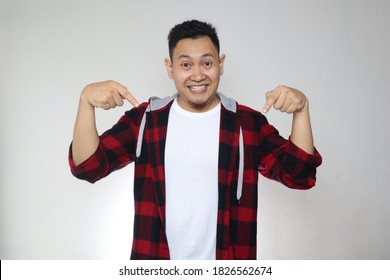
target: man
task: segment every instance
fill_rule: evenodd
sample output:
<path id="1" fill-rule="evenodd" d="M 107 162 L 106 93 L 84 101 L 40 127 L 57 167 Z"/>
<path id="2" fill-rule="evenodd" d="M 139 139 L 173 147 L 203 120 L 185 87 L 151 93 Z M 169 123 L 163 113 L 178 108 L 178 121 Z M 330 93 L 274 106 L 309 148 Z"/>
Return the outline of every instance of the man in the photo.
<path id="1" fill-rule="evenodd" d="M 170 57 L 164 61 L 169 77 L 174 80 L 178 94 L 163 99 L 151 98 L 148 102 L 140 104 L 124 86 L 114 81 L 99 82 L 86 86 L 81 94 L 73 141 L 68 155 L 72 173 L 79 178 L 94 182 L 106 176 L 111 172 L 135 161 L 134 194 L 135 203 L 134 236 L 131 259 L 256 259 L 258 173 L 296 189 L 308 189 L 315 185 L 316 168 L 321 164 L 321 157 L 314 147 L 309 114 L 309 104 L 305 95 L 296 89 L 280 86 L 266 94 L 265 113 L 272 107 L 280 111 L 293 114 L 291 137 L 287 140 L 281 137 L 273 126 L 269 125 L 263 114 L 238 104 L 217 91 L 221 75 L 224 71 L 225 56 L 220 54 L 219 41 L 214 27 L 206 23 L 193 20 L 176 25 L 168 35 Z M 96 129 L 94 112 L 95 108 L 111 109 L 123 105 L 125 98 L 136 108 L 126 112 L 116 125 L 99 137 Z"/>

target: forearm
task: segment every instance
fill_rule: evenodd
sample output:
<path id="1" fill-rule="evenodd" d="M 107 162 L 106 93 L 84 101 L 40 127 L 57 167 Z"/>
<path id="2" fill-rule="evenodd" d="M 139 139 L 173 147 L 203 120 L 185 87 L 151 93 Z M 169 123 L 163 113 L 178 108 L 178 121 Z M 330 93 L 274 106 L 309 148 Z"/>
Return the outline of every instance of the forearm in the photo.
<path id="1" fill-rule="evenodd" d="M 298 112 L 293 113 L 293 118 L 291 136 L 291 141 L 297 146 L 303 150 L 310 154 L 314 154 L 314 144 L 310 118 L 308 102 L 306 100 L 305 108 Z"/>
<path id="2" fill-rule="evenodd" d="M 73 161 L 76 166 L 80 164 L 91 156 L 96 150 L 99 144 L 99 136 L 96 128 L 95 115 L 95 108 L 92 106 L 86 103 L 80 97 L 80 101 L 74 130 L 72 147 L 72 151 Z"/>
<path id="3" fill-rule="evenodd" d="M 78 112 L 74 129 L 74 132 L 72 148 L 72 157 L 73 163 L 77 166 L 94 154 L 99 145 L 99 136 L 96 128 L 95 115 L 95 108 L 101 108 L 107 110 L 124 105 L 123 98 L 130 102 L 134 106 L 139 106 L 138 102 L 127 89 L 127 88 L 115 81 L 106 81 L 104 82 L 99 82 L 87 85 L 83 90 L 80 97 Z"/>

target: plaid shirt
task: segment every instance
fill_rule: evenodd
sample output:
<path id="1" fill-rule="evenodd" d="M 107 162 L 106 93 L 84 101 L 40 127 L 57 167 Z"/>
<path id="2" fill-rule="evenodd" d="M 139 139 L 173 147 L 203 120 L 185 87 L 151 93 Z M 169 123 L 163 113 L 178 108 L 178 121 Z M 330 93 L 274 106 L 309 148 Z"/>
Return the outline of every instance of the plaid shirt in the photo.
<path id="1" fill-rule="evenodd" d="M 266 177 L 280 182 L 288 187 L 296 189 L 309 189 L 315 185 L 316 168 L 321 164 L 322 159 L 316 149 L 314 155 L 308 154 L 296 146 L 292 142 L 281 137 L 276 129 L 270 125 L 262 114 L 242 105 L 237 105 L 235 113 L 221 106 L 220 136 L 218 167 L 218 207 L 216 259 L 256 259 L 257 243 L 258 172 Z M 162 108 L 146 112 L 145 130 L 142 134 L 142 148 L 140 157 L 136 157 L 137 140 L 142 119 L 149 103 L 144 103 L 124 114 L 117 124 L 100 136 L 100 145 L 91 157 L 76 167 L 72 160 L 71 148 L 69 152 L 69 163 L 74 176 L 92 183 L 125 166 L 135 160 L 134 191 L 135 209 L 133 242 L 131 259 L 169 259 L 170 255 L 165 230 L 165 187 L 164 154 L 169 113 L 172 101 Z M 244 139 L 244 168 L 242 194 L 238 201 L 237 197 L 237 183 L 238 179 L 240 128 Z"/>

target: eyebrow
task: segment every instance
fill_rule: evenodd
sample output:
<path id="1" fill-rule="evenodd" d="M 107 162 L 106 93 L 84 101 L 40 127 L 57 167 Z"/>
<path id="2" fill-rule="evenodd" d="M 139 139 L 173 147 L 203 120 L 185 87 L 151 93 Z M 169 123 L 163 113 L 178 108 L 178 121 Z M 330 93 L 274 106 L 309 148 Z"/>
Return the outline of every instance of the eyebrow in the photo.
<path id="1" fill-rule="evenodd" d="M 206 53 L 202 55 L 202 58 L 207 57 L 213 57 L 214 59 L 214 55 L 211 53 Z M 182 55 L 179 55 L 178 59 L 187 58 L 191 58 L 190 56 L 185 54 L 180 54 Z"/>

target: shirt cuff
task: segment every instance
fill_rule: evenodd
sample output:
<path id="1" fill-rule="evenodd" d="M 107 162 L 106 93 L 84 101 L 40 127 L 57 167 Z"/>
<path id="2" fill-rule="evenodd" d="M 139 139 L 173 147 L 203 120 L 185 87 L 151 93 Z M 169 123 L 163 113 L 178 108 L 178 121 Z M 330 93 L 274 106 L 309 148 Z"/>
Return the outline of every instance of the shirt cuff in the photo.
<path id="1" fill-rule="evenodd" d="M 69 164 L 71 171 L 71 172 L 75 177 L 80 178 L 84 178 L 87 173 L 96 169 L 100 167 L 100 164 L 103 158 L 100 150 L 98 146 L 97 150 L 90 157 L 78 165 L 76 166 L 73 160 L 72 149 L 72 143 L 71 143 L 69 148 L 68 159 Z"/>
<path id="2" fill-rule="evenodd" d="M 296 145 L 291 141 L 291 138 L 289 138 L 287 145 L 286 153 L 296 158 L 301 159 L 307 162 L 312 164 L 316 167 L 318 167 L 322 162 L 322 157 L 316 148 L 314 146 L 314 153 L 313 155 L 308 153 Z"/>

